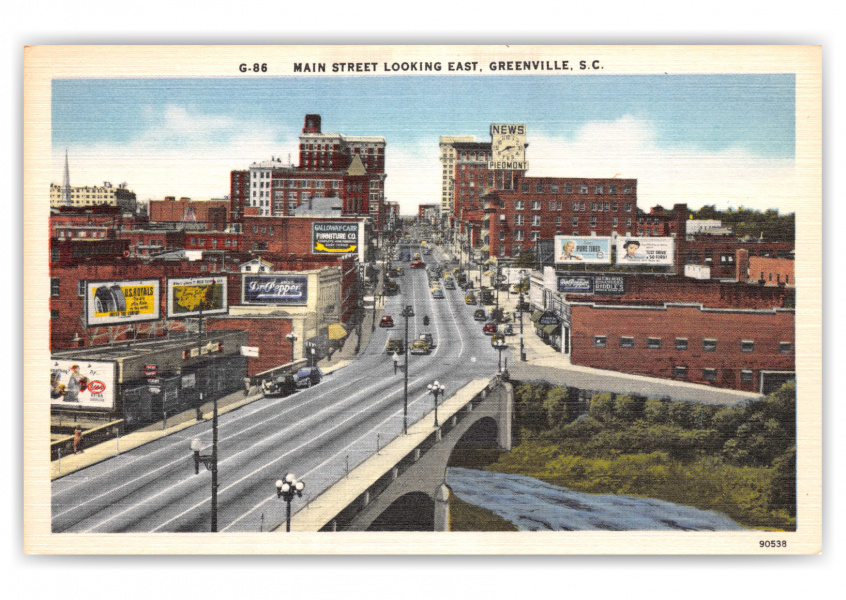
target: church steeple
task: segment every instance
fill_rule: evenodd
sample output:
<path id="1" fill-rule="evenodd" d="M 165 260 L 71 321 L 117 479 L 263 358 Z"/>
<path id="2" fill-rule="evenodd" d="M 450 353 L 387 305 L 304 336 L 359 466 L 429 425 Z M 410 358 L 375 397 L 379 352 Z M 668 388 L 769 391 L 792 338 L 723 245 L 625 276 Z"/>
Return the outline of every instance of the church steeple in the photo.
<path id="1" fill-rule="evenodd" d="M 71 197 L 69 175 L 68 152 L 66 148 L 65 164 L 61 200 L 61 206 L 71 206 Z"/>

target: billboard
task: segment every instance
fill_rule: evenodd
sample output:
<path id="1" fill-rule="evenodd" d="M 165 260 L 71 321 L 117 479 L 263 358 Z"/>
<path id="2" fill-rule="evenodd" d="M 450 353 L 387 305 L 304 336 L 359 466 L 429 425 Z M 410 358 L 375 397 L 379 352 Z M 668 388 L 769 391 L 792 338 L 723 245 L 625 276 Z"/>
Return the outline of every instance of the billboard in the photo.
<path id="1" fill-rule="evenodd" d="M 598 295 L 625 295 L 625 278 L 621 275 L 596 275 L 594 278 L 594 293 Z"/>
<path id="2" fill-rule="evenodd" d="M 114 325 L 121 325 L 134 322 L 157 320 L 161 318 L 160 309 L 160 279 L 143 279 L 137 280 L 86 281 L 85 307 L 86 327 L 92 327 Z"/>
<path id="3" fill-rule="evenodd" d="M 582 236 L 554 236 L 554 259 L 556 264 L 611 264 L 611 237 Z"/>
<path id="4" fill-rule="evenodd" d="M 81 360 L 52 360 L 50 372 L 50 400 L 51 406 L 75 409 L 89 409 L 94 408 L 113 409 L 115 402 L 115 363 L 107 362 L 92 362 Z"/>
<path id="5" fill-rule="evenodd" d="M 276 305 L 280 304 L 299 305 L 307 304 L 308 296 L 308 276 L 273 275 L 244 275 L 242 288 L 243 304 L 265 304 Z"/>
<path id="6" fill-rule="evenodd" d="M 561 293 L 582 294 L 593 294 L 594 288 L 594 277 L 589 275 L 581 276 L 573 276 L 568 275 L 557 277 L 557 291 Z"/>
<path id="7" fill-rule="evenodd" d="M 359 246 L 359 232 L 360 224 L 356 222 L 312 222 L 312 254 L 336 254 L 357 253 Z"/>
<path id="8" fill-rule="evenodd" d="M 177 318 L 199 316 L 201 311 L 203 315 L 224 314 L 228 312 L 227 293 L 227 280 L 226 276 L 215 277 L 167 278 L 167 296 L 166 313 L 168 318 Z"/>
<path id="9" fill-rule="evenodd" d="M 672 266 L 674 261 L 674 239 L 669 237 L 626 237 L 622 236 L 617 238 L 616 245 L 616 265 L 639 265 Z"/>

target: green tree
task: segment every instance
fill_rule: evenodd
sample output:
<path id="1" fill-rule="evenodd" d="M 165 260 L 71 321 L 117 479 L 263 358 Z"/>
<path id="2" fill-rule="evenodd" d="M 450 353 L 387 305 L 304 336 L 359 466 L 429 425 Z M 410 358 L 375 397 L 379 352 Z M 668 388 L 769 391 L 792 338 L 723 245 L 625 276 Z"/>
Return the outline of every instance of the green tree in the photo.
<path id="1" fill-rule="evenodd" d="M 516 268 L 530 268 L 534 267 L 536 263 L 534 251 L 530 250 L 525 250 L 520 254 L 515 263 Z"/>
<path id="2" fill-rule="evenodd" d="M 604 392 L 596 395 L 591 399 L 589 411 L 589 415 L 593 418 L 602 423 L 609 423 L 614 419 L 615 413 L 615 398 L 613 393 Z"/>

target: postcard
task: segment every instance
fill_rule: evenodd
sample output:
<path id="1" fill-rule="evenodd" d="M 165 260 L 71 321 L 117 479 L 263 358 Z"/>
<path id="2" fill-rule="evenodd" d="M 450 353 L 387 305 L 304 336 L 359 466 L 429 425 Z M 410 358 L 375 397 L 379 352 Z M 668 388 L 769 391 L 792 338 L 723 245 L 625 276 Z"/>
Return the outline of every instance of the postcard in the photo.
<path id="1" fill-rule="evenodd" d="M 24 52 L 25 552 L 39 554 L 812 554 L 822 550 L 821 49 L 808 46 L 499 46 L 32 46 Z"/>

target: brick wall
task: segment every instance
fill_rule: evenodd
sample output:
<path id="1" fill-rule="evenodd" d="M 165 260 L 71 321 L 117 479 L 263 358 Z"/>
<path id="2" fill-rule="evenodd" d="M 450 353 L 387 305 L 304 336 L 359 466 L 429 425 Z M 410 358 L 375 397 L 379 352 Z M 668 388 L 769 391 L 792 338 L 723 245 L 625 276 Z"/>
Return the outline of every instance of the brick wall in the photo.
<path id="1" fill-rule="evenodd" d="M 292 361 L 291 343 L 284 337 L 292 331 L 292 320 L 288 317 L 260 317 L 210 317 L 207 321 L 207 330 L 211 331 L 230 330 L 243 330 L 247 332 L 247 346 L 259 347 L 259 357 L 248 357 L 247 362 L 248 375 L 252 376 Z"/>

